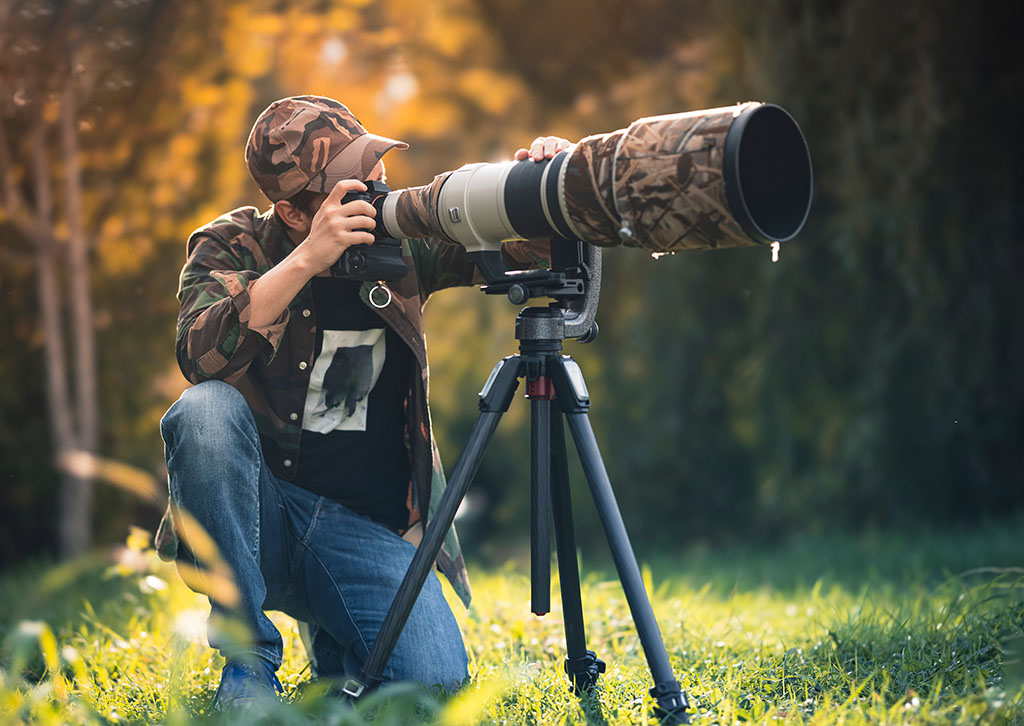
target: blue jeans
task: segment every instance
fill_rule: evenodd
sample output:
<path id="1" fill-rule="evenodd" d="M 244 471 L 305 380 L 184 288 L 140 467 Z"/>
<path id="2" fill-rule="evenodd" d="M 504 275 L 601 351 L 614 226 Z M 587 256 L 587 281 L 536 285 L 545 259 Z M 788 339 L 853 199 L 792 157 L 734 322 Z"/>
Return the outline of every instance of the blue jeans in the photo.
<path id="1" fill-rule="evenodd" d="M 221 381 L 207 381 L 186 390 L 161 420 L 172 505 L 187 512 L 209 533 L 232 572 L 241 597 L 238 606 L 230 609 L 211 599 L 212 613 L 237 618 L 251 630 L 252 642 L 242 647 L 210 627 L 209 644 L 228 658 L 254 653 L 279 668 L 282 657 L 282 637 L 264 611 L 279 610 L 309 624 L 317 675 L 333 677 L 355 675 L 365 660 L 416 548 L 390 529 L 335 502 L 275 477 L 264 461 L 255 421 L 245 400 L 235 388 Z M 461 634 L 435 573 L 430 574 L 383 674 L 384 680 L 413 681 L 454 691 L 467 676 L 467 660 Z M 179 530 L 179 536 L 187 543 L 190 534 Z"/>

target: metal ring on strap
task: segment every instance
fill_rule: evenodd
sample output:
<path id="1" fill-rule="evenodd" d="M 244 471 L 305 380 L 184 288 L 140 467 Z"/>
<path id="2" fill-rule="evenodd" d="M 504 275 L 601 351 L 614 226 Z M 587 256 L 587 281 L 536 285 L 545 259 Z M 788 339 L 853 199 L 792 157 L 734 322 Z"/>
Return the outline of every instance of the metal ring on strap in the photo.
<path id="1" fill-rule="evenodd" d="M 382 309 L 388 306 L 391 302 L 393 298 L 393 294 L 390 289 L 382 284 L 379 283 L 369 291 L 368 298 L 371 305 L 378 309 Z M 375 294 L 382 289 L 386 294 L 386 299 L 382 303 L 375 299 Z"/>

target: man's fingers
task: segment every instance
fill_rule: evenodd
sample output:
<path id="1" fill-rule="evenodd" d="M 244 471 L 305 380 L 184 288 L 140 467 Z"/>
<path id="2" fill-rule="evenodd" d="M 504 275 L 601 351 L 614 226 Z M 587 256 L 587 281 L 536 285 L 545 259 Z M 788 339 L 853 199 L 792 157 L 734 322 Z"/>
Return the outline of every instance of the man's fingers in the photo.
<path id="1" fill-rule="evenodd" d="M 341 219 L 341 225 L 346 231 L 371 230 L 375 228 L 376 221 L 366 216 L 348 216 Z"/>
<path id="2" fill-rule="evenodd" d="M 366 191 L 366 186 L 363 182 L 356 179 L 341 180 L 333 187 L 324 203 L 332 202 L 337 203 L 348 193 L 354 191 Z"/>
<path id="3" fill-rule="evenodd" d="M 569 142 L 566 140 L 559 137 L 548 137 L 545 141 L 545 157 L 550 159 L 554 157 L 555 155 L 569 146 Z"/>
<path id="4" fill-rule="evenodd" d="M 569 141 L 563 138 L 554 136 L 549 136 L 545 137 L 539 137 L 532 142 L 528 155 L 531 158 L 535 161 L 539 161 L 552 158 L 561 151 L 571 149 L 572 145 Z M 526 157 L 519 157 L 517 152 L 517 159 Z"/>
<path id="5" fill-rule="evenodd" d="M 375 217 L 376 213 L 376 209 L 370 203 L 363 200 L 355 200 L 340 206 L 341 213 L 346 216 L 363 215 L 370 217 Z"/>
<path id="6" fill-rule="evenodd" d="M 542 160 L 544 157 L 544 137 L 539 137 L 532 142 L 530 150 L 530 156 L 533 160 L 538 161 Z"/>
<path id="7" fill-rule="evenodd" d="M 514 153 L 514 160 L 519 161 L 530 159 L 537 162 L 552 158 L 561 151 L 567 151 L 574 148 L 574 144 L 561 137 L 552 136 L 538 137 L 531 143 L 530 149 L 521 148 Z"/>
<path id="8" fill-rule="evenodd" d="M 350 246 L 359 244 L 372 245 L 375 240 L 374 236 L 370 233 L 366 232 L 352 232 L 350 240 L 351 240 Z"/>

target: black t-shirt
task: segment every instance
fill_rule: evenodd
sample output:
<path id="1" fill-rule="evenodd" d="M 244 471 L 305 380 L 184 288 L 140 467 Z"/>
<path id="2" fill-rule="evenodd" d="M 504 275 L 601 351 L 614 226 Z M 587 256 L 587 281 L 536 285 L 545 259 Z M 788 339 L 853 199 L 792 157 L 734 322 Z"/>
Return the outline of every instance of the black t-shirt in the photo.
<path id="1" fill-rule="evenodd" d="M 332 498 L 347 507 L 397 530 L 408 523 L 407 496 L 411 473 L 405 441 L 405 408 L 413 359 L 410 349 L 359 296 L 360 282 L 314 276 L 311 286 L 317 321 L 315 357 L 304 409 L 296 484 L 315 493 Z"/>

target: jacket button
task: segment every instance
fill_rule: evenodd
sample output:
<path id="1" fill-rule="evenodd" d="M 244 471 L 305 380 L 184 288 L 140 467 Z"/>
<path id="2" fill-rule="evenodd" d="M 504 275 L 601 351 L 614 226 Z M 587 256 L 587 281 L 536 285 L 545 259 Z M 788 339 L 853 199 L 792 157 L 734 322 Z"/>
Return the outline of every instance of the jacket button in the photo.
<path id="1" fill-rule="evenodd" d="M 289 416 L 290 420 L 294 421 L 298 419 L 298 414 L 294 412 L 293 412 L 289 414 Z"/>
<path id="2" fill-rule="evenodd" d="M 298 366 L 300 370 L 305 370 L 308 366 L 307 362 L 303 361 L 299 362 Z"/>
<path id="3" fill-rule="evenodd" d="M 310 317 L 311 313 L 310 309 L 303 309 L 302 312 L 302 316 L 307 318 Z"/>
<path id="4" fill-rule="evenodd" d="M 284 459 L 283 464 L 286 467 L 291 467 L 293 463 L 291 459 Z"/>

